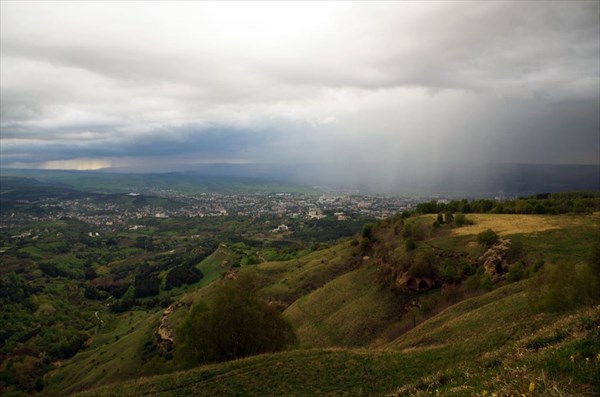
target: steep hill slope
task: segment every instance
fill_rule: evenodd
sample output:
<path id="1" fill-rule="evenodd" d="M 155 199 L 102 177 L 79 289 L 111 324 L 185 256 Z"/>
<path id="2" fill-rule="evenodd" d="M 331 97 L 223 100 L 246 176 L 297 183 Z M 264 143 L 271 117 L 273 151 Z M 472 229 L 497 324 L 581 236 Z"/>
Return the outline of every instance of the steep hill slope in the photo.
<path id="1" fill-rule="evenodd" d="M 86 396 L 136 395 L 194 395 L 203 396 L 244 394 L 249 396 L 268 395 L 431 395 L 491 395 L 495 392 L 504 395 L 523 393 L 527 395 L 591 395 L 598 391 L 597 376 L 600 366 L 597 355 L 600 351 L 600 308 L 578 310 L 567 314 L 535 315 L 525 309 L 528 280 L 517 284 L 506 286 L 484 296 L 469 299 L 439 314 L 381 349 L 367 350 L 300 350 L 260 356 L 198 368 L 188 371 L 137 380 L 104 387 L 80 394 Z"/>

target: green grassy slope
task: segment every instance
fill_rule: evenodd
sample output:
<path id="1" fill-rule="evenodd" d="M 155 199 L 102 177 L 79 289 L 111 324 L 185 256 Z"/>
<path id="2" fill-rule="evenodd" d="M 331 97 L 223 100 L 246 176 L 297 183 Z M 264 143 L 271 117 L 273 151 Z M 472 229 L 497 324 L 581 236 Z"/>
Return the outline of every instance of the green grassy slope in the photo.
<path id="1" fill-rule="evenodd" d="M 498 289 L 482 296 L 469 299 L 446 310 L 390 343 L 386 348 L 408 354 L 430 350 L 435 351 L 436 362 L 446 369 L 427 377 L 418 378 L 398 391 L 397 395 L 416 395 L 437 389 L 443 395 L 481 395 L 487 392 L 499 395 L 593 395 L 599 391 L 600 359 L 600 307 L 586 309 L 565 313 L 537 313 L 531 310 L 527 291 L 535 287 L 534 280 L 527 280 Z"/>
<path id="2" fill-rule="evenodd" d="M 437 391 L 447 395 L 472 395 L 495 390 L 510 394 L 528 390 L 530 383 L 535 383 L 538 391 L 554 387 L 574 395 L 595 389 L 591 377 L 598 367 L 600 313 L 599 309 L 559 314 L 536 314 L 529 309 L 528 289 L 535 288 L 536 278 L 503 285 L 488 293 L 477 289 L 478 295 L 455 305 L 428 319 L 435 311 L 420 315 L 418 326 L 397 338 L 397 333 L 386 331 L 398 324 L 406 328 L 407 322 L 392 293 L 380 286 L 374 258 L 363 258 L 358 247 L 347 242 L 294 260 L 242 267 L 241 271 L 255 273 L 261 285 L 260 296 L 279 306 L 295 328 L 301 348 L 361 347 L 378 346 L 370 350 L 298 350 L 197 368 L 184 372 L 104 387 L 85 395 L 225 395 L 243 391 L 243 395 L 381 395 L 389 393 L 412 395 Z M 527 223 L 526 233 L 516 233 L 515 219 L 503 216 L 474 216 L 477 228 L 493 228 L 512 239 L 522 241 L 526 255 L 524 260 L 532 264 L 540 257 L 550 264 L 580 263 L 598 235 L 599 216 L 557 217 L 530 216 L 518 219 Z M 476 235 L 467 228 L 441 229 L 420 243 L 416 252 L 432 249 L 452 250 L 473 260 L 483 251 L 476 243 Z M 404 254 L 404 239 L 394 231 L 394 223 L 388 223 L 374 232 L 378 240 L 375 255 L 388 251 L 392 260 L 395 252 Z M 117 354 L 110 365 L 131 376 L 174 370 L 176 366 L 165 363 L 162 368 L 146 364 L 135 373 L 128 373 L 126 368 L 140 364 L 120 359 L 118 343 L 114 345 L 105 357 Z M 185 295 L 180 301 L 186 304 L 172 317 L 174 326 L 185 317 L 189 305 L 200 300 L 210 301 L 214 287 L 214 283 Z M 225 257 L 215 253 L 199 265 L 206 276 L 203 285 L 220 274 L 220 264 Z M 99 385 L 126 378 L 97 376 L 84 384 L 73 379 L 77 387 Z M 528 348 L 533 342 L 551 339 L 557 332 L 561 336 L 547 347 Z M 442 302 L 439 288 L 423 295 L 423 301 Z M 65 376 L 50 379 L 56 390 L 72 379 Z M 83 368 L 98 372 L 89 361 Z M 68 363 L 75 362 L 88 352 L 83 352 Z M 144 340 L 132 341 L 139 349 Z M 71 370 L 66 367 L 57 372 L 66 374 Z M 430 224 L 430 218 L 425 217 L 423 224 Z"/>
<path id="3" fill-rule="evenodd" d="M 83 393 L 82 396 L 150 395 L 172 396 L 189 395 L 207 396 L 220 395 L 274 396 L 283 395 L 429 395 L 434 394 L 456 396 L 491 395 L 495 392 L 504 395 L 524 393 L 528 395 L 573 395 L 594 395 L 594 378 L 600 367 L 597 355 L 600 351 L 600 308 L 588 309 L 561 315 L 533 315 L 526 308 L 527 281 L 504 287 L 484 296 L 472 298 L 444 311 L 388 345 L 385 349 L 369 350 L 299 350 L 255 357 L 226 363 L 204 366 L 188 371 L 137 380 L 104 387 Z M 530 384 L 534 382 L 534 392 L 529 392 Z"/>
<path id="4" fill-rule="evenodd" d="M 123 315 L 111 321 L 105 320 L 106 327 L 100 330 L 94 338 L 91 346 L 86 350 L 60 365 L 52 375 L 52 381 L 42 394 L 50 396 L 60 396 L 95 385 L 109 383 L 129 379 L 153 372 L 152 364 L 146 361 L 144 349 L 144 344 L 152 340 L 157 324 L 160 313 L 156 312 L 149 315 L 146 311 L 136 311 L 129 315 Z"/>
<path id="5" fill-rule="evenodd" d="M 139 380 L 102 388 L 81 394 L 84 396 L 141 395 L 181 396 L 186 395 L 206 396 L 229 395 L 262 396 L 294 395 L 299 396 L 348 396 L 381 394 L 392 390 L 415 376 L 424 374 L 429 369 L 418 363 L 426 362 L 428 353 L 421 354 L 421 359 L 416 362 L 408 362 L 404 354 L 382 352 L 334 350 L 305 350 L 266 355 L 215 365 L 205 366 L 189 371 Z"/>
<path id="6" fill-rule="evenodd" d="M 402 315 L 392 293 L 379 287 L 375 279 L 376 268 L 372 265 L 365 265 L 337 278 L 309 294 L 298 299 L 284 312 L 284 316 L 295 326 L 298 339 L 301 345 L 317 347 L 342 346 L 357 346 L 366 345 L 373 341 L 391 322 L 398 319 Z"/>
<path id="7" fill-rule="evenodd" d="M 357 267 L 360 263 L 360 258 L 355 257 L 355 252 L 349 243 L 342 243 L 328 249 L 314 252 L 292 261 L 266 263 L 256 267 L 256 271 L 263 280 L 264 287 L 261 292 L 263 296 L 276 300 L 288 305 L 305 295 L 323 286 L 329 282 Z"/>

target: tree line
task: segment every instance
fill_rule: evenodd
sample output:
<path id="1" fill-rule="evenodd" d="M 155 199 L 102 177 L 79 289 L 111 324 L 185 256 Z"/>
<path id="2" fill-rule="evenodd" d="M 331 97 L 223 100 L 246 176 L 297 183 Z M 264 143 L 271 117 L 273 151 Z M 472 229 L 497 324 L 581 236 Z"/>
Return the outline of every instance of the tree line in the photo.
<path id="1" fill-rule="evenodd" d="M 439 202 L 436 200 L 420 203 L 416 206 L 416 212 L 421 214 L 430 213 L 445 213 L 449 212 L 470 213 L 520 214 L 556 214 L 579 213 L 589 213 L 600 211 L 600 191 L 583 191 L 581 192 L 551 193 L 540 194 L 531 197 L 500 201 L 491 199 L 461 200 L 453 200 L 447 203 Z"/>

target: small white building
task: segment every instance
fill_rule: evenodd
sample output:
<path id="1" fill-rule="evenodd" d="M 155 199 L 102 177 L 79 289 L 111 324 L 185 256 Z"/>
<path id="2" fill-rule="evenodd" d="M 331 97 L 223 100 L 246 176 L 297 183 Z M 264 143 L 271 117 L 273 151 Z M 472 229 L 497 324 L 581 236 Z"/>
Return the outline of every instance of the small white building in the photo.
<path id="1" fill-rule="evenodd" d="M 283 224 L 282 224 L 277 227 L 278 228 L 272 229 L 273 234 L 274 233 L 281 233 L 289 231 L 289 227 L 287 225 Z"/>

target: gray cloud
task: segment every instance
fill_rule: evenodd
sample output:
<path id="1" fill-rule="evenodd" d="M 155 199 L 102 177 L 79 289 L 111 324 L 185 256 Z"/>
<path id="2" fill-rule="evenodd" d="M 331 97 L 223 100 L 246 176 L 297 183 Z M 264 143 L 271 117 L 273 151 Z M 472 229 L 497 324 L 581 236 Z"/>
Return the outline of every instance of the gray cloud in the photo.
<path id="1" fill-rule="evenodd" d="M 239 3 L 173 3 L 113 2 L 103 3 L 1 2 L 0 66 L 1 166 L 34 166 L 50 161 L 102 158 L 112 164 L 135 165 L 136 159 L 170 158 L 160 164 L 176 164 L 179 153 L 188 164 L 195 161 L 310 162 L 329 164 L 332 169 L 379 171 L 387 163 L 390 175 L 406 170 L 427 172 L 465 162 L 599 163 L 600 33 L 600 2 L 536 2 Z M 348 163 L 365 165 L 351 168 Z"/>

